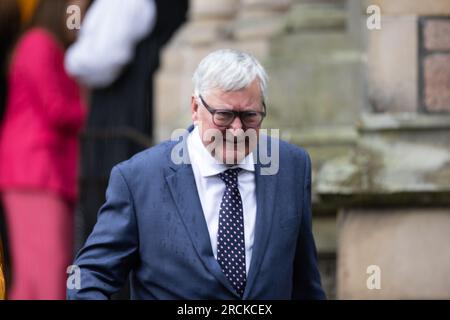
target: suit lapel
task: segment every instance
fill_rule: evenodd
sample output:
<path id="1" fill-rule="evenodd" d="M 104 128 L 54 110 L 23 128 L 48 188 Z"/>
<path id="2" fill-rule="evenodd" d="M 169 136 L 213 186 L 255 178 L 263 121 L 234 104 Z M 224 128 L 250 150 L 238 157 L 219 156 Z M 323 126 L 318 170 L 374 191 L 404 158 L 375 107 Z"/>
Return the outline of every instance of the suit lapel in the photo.
<path id="1" fill-rule="evenodd" d="M 191 165 L 185 164 L 171 166 L 176 171 L 172 174 L 165 177 L 180 216 L 186 228 L 193 245 L 204 265 L 216 278 L 221 283 L 238 298 L 239 297 L 226 277 L 223 273 L 218 263 L 213 254 L 210 240 L 209 233 L 200 202 Z"/>
<path id="2" fill-rule="evenodd" d="M 251 261 L 246 287 L 243 298 L 247 299 L 256 280 L 267 245 L 271 229 L 273 217 L 273 209 L 275 201 L 276 181 L 276 175 L 261 175 L 261 166 L 259 162 L 255 166 L 256 197 L 257 207 L 255 230 L 255 235 Z"/>

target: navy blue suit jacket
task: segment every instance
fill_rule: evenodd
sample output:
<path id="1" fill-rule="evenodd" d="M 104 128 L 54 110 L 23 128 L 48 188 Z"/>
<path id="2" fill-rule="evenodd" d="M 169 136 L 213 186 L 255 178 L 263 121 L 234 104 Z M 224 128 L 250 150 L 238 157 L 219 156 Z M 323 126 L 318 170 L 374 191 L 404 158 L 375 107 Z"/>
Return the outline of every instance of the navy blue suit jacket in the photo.
<path id="1" fill-rule="evenodd" d="M 212 252 L 208 230 L 197 191 L 191 164 L 174 164 L 171 160 L 171 152 L 177 142 L 167 141 L 140 153 L 113 168 L 106 195 L 106 202 L 99 211 L 97 225 L 79 253 L 74 264 L 81 269 L 81 289 L 68 289 L 68 299 L 105 299 L 118 291 L 130 275 L 131 281 L 131 297 L 135 299 L 240 299 L 223 273 Z M 302 149 L 280 140 L 279 145 L 279 172 L 274 175 L 261 175 L 261 162 L 255 164 L 257 211 L 253 252 L 243 299 L 325 299 L 321 284 L 311 226 L 311 167 L 309 155 Z"/>

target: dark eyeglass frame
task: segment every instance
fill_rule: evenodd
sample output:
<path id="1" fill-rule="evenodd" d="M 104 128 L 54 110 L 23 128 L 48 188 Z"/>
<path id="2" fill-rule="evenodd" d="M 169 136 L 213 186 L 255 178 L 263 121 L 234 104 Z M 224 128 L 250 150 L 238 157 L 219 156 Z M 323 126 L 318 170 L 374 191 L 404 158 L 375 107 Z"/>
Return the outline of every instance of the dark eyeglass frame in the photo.
<path id="1" fill-rule="evenodd" d="M 264 111 L 257 111 L 253 110 L 249 111 L 238 111 L 227 109 L 215 109 L 209 106 L 205 101 L 201 95 L 199 95 L 199 97 L 201 101 L 204 106 L 212 116 L 213 121 L 216 126 L 222 127 L 226 127 L 230 125 L 238 116 L 242 123 L 246 128 L 255 128 L 260 126 L 264 119 L 266 115 L 266 106 L 263 100 L 262 103 Z M 232 117 L 228 124 L 224 125 L 222 125 L 216 124 L 215 119 L 215 114 L 219 112 L 233 114 L 233 119 Z M 242 117 L 249 114 L 254 114 L 254 113 L 258 114 L 261 116 L 261 120 L 258 124 L 253 126 L 249 126 L 244 122 Z"/>

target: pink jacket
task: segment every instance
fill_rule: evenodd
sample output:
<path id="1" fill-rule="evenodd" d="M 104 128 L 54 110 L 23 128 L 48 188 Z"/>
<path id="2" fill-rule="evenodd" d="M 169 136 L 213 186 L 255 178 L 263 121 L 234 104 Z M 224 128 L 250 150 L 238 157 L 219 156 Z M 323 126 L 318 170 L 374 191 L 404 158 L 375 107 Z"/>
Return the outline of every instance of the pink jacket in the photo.
<path id="1" fill-rule="evenodd" d="M 85 122 L 86 110 L 82 103 L 79 88 L 75 81 L 68 77 L 64 69 L 64 49 L 49 32 L 40 28 L 35 28 L 24 34 L 17 45 L 10 67 L 9 82 L 9 96 L 5 114 L 0 131 L 0 189 L 31 188 L 54 192 L 72 202 L 77 199 L 78 160 L 79 154 L 79 134 Z"/>

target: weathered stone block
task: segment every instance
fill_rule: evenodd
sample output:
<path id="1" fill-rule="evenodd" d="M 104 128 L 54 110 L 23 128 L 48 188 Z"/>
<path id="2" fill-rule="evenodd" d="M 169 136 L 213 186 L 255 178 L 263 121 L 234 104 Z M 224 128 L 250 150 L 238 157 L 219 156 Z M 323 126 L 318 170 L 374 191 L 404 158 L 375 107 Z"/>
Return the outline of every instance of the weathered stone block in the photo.
<path id="1" fill-rule="evenodd" d="M 213 0 L 215 1 L 207 0 L 192 0 L 192 6 L 190 10 L 190 14 L 193 19 L 203 19 L 226 18 L 232 18 L 236 13 L 239 7 L 240 0 Z"/>
<path id="2" fill-rule="evenodd" d="M 450 299 L 450 251 L 447 246 L 450 241 L 450 209 L 417 209 L 408 209 L 360 210 L 354 209 L 342 212 L 338 218 L 338 298 L 343 299 Z M 369 289 L 367 282 L 374 279 L 375 272 L 368 269 L 369 265 L 379 267 L 380 289 Z"/>
<path id="3" fill-rule="evenodd" d="M 223 40 L 228 37 L 227 27 L 229 21 L 221 19 L 217 19 L 215 20 L 197 20 L 187 25 L 181 32 L 182 41 L 189 45 L 193 46 L 204 45 L 209 45 L 217 41 Z"/>
<path id="4" fill-rule="evenodd" d="M 437 111 L 441 112 L 443 111 L 450 112 L 450 54 L 434 54 L 426 57 L 424 63 L 424 86 L 425 84 L 424 93 L 425 105 L 427 110 L 433 112 Z"/>
<path id="5" fill-rule="evenodd" d="M 347 18 L 347 14 L 344 8 L 334 5 L 303 4 L 294 4 L 288 14 L 286 25 L 287 30 L 309 29 L 332 28 L 345 28 Z"/>
<path id="6" fill-rule="evenodd" d="M 280 34 L 284 26 L 284 22 L 281 16 L 277 15 L 273 15 L 264 19 L 258 19 L 260 18 L 242 20 L 238 20 L 233 24 L 232 29 L 232 33 L 235 39 L 240 41 L 244 40 L 259 39 L 268 39 L 275 35 Z"/>
<path id="7" fill-rule="evenodd" d="M 384 17 L 381 30 L 368 31 L 368 53 L 367 58 L 370 102 L 375 111 L 384 112 L 414 112 L 418 110 L 418 53 L 418 39 L 417 16 L 403 16 L 399 17 Z"/>
<path id="8" fill-rule="evenodd" d="M 450 1 L 446 0 L 426 0 L 428 1 L 420 0 L 366 0 L 366 6 L 373 4 L 380 6 L 382 14 L 391 15 L 403 15 L 407 14 L 420 15 L 450 15 Z"/>
<path id="9" fill-rule="evenodd" d="M 425 23 L 424 30 L 424 45 L 427 50 L 450 50 L 450 19 L 444 20 L 429 20 Z"/>
<path id="10" fill-rule="evenodd" d="M 271 0 L 241 0 L 241 5 L 243 8 L 247 8 L 251 9 L 256 8 L 262 8 L 277 11 L 283 11 L 288 10 L 292 2 L 292 0 L 279 0 L 275 1 Z"/>
<path id="11" fill-rule="evenodd" d="M 224 43 L 223 44 L 222 48 L 230 47 L 250 53 L 256 57 L 259 61 L 264 62 L 268 55 L 270 50 L 270 45 L 268 41 L 264 39 L 248 39 L 250 40 L 232 42 L 234 43 L 230 44 Z"/>
<path id="12" fill-rule="evenodd" d="M 351 155 L 327 161 L 321 168 L 316 180 L 318 194 L 329 203 L 333 198 L 345 202 L 357 203 L 361 205 L 377 204 L 380 200 L 384 203 L 391 202 L 398 204 L 437 204 L 448 205 L 450 188 L 450 150 L 449 141 L 450 117 L 441 115 L 395 114 L 383 114 L 385 115 L 366 116 L 361 119 L 359 141 Z"/>
<path id="13" fill-rule="evenodd" d="M 174 129 L 185 128 L 192 122 L 190 118 L 190 95 L 192 91 L 190 88 L 186 88 L 186 86 L 191 86 L 191 82 L 189 78 L 175 73 L 160 73 L 157 74 L 155 85 L 155 90 L 158 94 L 156 95 L 155 102 L 156 107 L 154 111 L 155 125 L 155 141 L 160 141 L 169 139 Z"/>
<path id="14" fill-rule="evenodd" d="M 336 219 L 333 215 L 332 217 L 314 217 L 313 228 L 313 232 L 317 249 L 321 253 L 336 253 Z"/>
<path id="15" fill-rule="evenodd" d="M 269 89 L 269 113 L 267 124 L 275 128 L 292 129 L 319 127 L 329 127 L 335 125 L 353 125 L 357 119 L 360 108 L 364 103 L 362 73 L 363 65 L 361 53 L 352 49 L 349 37 L 344 32 L 303 32 L 274 38 L 270 44 L 270 57 L 264 62 L 270 76 Z"/>

